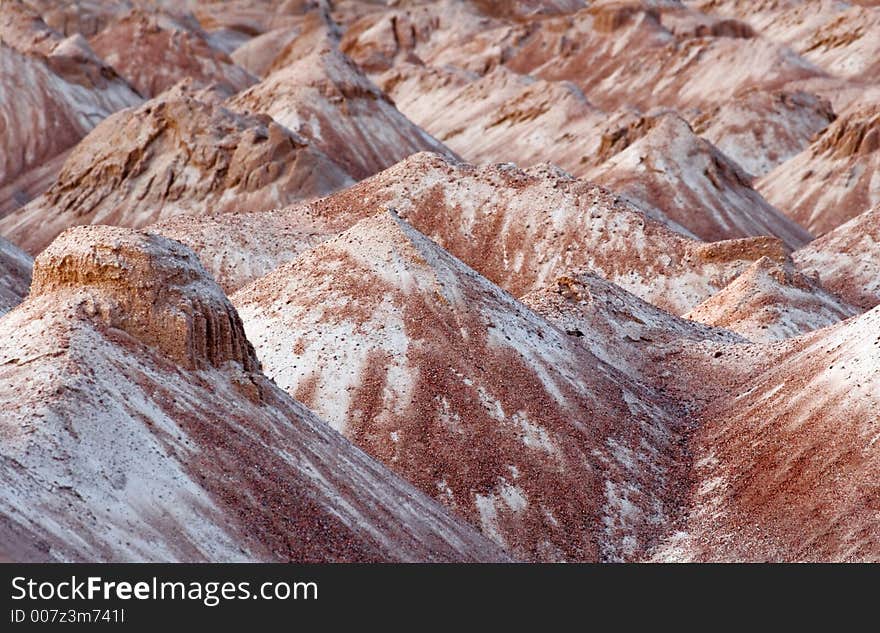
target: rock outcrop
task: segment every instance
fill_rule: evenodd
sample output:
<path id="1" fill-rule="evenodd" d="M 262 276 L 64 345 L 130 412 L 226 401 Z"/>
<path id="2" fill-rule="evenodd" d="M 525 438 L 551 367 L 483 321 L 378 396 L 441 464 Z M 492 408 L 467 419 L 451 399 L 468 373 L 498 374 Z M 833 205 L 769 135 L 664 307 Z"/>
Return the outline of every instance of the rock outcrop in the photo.
<path id="1" fill-rule="evenodd" d="M 0 557 L 28 561 L 446 561 L 507 560 L 499 549 L 353 446 L 261 375 L 234 308 L 187 248 L 166 238 L 121 228 L 79 227 L 66 232 L 37 259 L 32 295 L 0 321 L 0 431 L 4 439 L 0 448 Z"/>
<path id="2" fill-rule="evenodd" d="M 710 142 L 753 176 L 761 177 L 808 147 L 812 140 L 835 120 L 836 116 L 828 100 L 803 91 L 772 91 L 750 90 L 700 115 L 693 123 L 694 131 Z"/>
<path id="3" fill-rule="evenodd" d="M 817 235 L 822 235 L 880 203 L 880 189 L 875 182 L 875 174 L 880 168 L 880 104 L 857 105 L 844 112 L 805 150 L 769 173 L 756 183 L 756 187 L 771 202 L 776 205 L 790 217 Z"/>
<path id="4" fill-rule="evenodd" d="M 791 250 L 804 245 L 811 239 L 810 234 L 771 205 L 751 186 L 751 177 L 709 142 L 695 134 L 686 121 L 672 113 L 658 114 L 659 120 L 644 126 L 643 136 L 588 173 L 587 177 L 623 195 L 657 220 L 665 222 L 674 228 L 681 227 L 691 234 L 708 241 L 767 235 L 779 237 Z"/>
<path id="5" fill-rule="evenodd" d="M 241 115 L 184 83 L 136 108 L 123 111 L 104 122 L 72 151 L 51 189 L 19 211 L 0 221 L 0 230 L 29 251 L 36 254 L 64 229 L 79 224 L 111 224 L 136 228 L 179 215 L 195 215 L 220 211 L 269 209 L 328 193 L 354 182 L 341 167 L 306 140 L 264 115 Z"/>
<path id="6" fill-rule="evenodd" d="M 309 140 L 312 146 L 329 156 L 356 180 L 367 177 L 418 151 L 433 151 L 453 156 L 449 150 L 402 115 L 383 92 L 378 88 L 344 55 L 332 46 L 326 46 L 272 73 L 257 85 L 230 100 L 230 107 L 239 111 L 267 114 L 280 124 Z"/>
<path id="7" fill-rule="evenodd" d="M 182 245 L 167 238 L 117 227 L 73 227 L 62 234 L 35 259 L 30 297 L 36 298 L 53 293 L 87 292 L 90 300 L 81 306 L 93 321 L 100 321 L 101 326 L 122 331 L 185 368 L 197 369 L 209 366 L 220 368 L 228 362 L 235 362 L 248 372 L 260 368 L 235 310 L 201 265 L 193 252 Z"/>
<path id="8" fill-rule="evenodd" d="M 0 4 L 0 218 L 45 191 L 55 177 L 68 150 L 110 113 L 141 101 L 139 97 L 113 70 L 97 57 L 80 34 L 65 38 L 50 28 L 21 2 L 11 1 Z"/>

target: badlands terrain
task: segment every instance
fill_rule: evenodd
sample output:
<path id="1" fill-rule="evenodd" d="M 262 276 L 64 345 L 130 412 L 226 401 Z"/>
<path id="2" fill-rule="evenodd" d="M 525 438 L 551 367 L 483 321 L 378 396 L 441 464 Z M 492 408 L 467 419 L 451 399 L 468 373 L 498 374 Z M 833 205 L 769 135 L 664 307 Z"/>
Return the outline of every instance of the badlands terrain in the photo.
<path id="1" fill-rule="evenodd" d="M 869 0 L 166 0 L 0 0 L 0 561 L 388 561 L 393 562 L 880 561 L 880 2 Z"/>

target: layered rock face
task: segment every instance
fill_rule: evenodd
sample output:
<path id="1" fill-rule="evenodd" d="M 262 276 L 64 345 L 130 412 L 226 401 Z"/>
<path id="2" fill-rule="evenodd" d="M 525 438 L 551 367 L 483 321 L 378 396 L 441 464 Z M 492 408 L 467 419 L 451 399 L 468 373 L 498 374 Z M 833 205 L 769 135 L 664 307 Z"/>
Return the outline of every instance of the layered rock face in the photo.
<path id="1" fill-rule="evenodd" d="M 151 234 L 135 232 L 121 227 L 74 227 L 65 232 L 37 257 L 34 264 L 31 297 L 38 297 L 52 293 L 82 291 L 88 293 L 90 301 L 82 307 L 90 318 L 100 321 L 102 326 L 121 330 L 149 347 L 155 348 L 182 367 L 196 369 L 206 366 L 221 367 L 232 360 L 248 372 L 259 368 L 235 310 L 207 274 L 192 251 L 172 240 Z"/>
<path id="2" fill-rule="evenodd" d="M 82 36 L 72 35 L 66 38 L 46 25 L 40 17 L 20 2 L 4 2 L 0 8 L 0 147 L 0 217 L 43 192 L 51 184 L 68 150 L 105 117 L 118 109 L 136 104 L 141 100 L 135 91 L 94 53 Z"/>
<path id="3" fill-rule="evenodd" d="M 0 229 L 29 251 L 37 253 L 68 226 L 89 223 L 141 227 L 161 219 L 217 211 L 283 206 L 299 199 L 321 195 L 353 183 L 351 177 L 330 158 L 265 115 L 246 116 L 228 109 L 210 92 L 200 91 L 190 84 L 182 84 L 137 108 L 126 110 L 105 121 L 71 153 L 52 187 L 41 197 L 0 222 Z"/>
<path id="4" fill-rule="evenodd" d="M 784 212 L 818 236 L 824 234 L 872 207 L 880 202 L 880 190 L 875 175 L 880 165 L 880 106 L 873 104 L 865 106 L 856 105 L 841 114 L 815 141 L 811 146 L 770 172 L 757 183 L 758 189 Z"/>

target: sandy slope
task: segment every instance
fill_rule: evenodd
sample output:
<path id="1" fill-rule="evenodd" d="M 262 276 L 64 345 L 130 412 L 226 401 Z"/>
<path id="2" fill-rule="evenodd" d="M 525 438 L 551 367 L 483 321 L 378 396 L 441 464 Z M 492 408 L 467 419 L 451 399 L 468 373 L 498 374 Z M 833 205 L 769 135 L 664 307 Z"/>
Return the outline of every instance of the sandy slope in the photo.
<path id="1" fill-rule="evenodd" d="M 2 490 L 0 496 L 0 552 L 14 560 L 193 561 L 499 560 L 504 556 L 485 540 L 351 445 L 317 417 L 284 394 L 263 376 L 236 312 L 190 251 L 174 241 L 145 233 L 107 227 L 80 227 L 66 232 L 36 259 L 33 290 L 27 301 L 0 320 L 0 417 Z"/>

